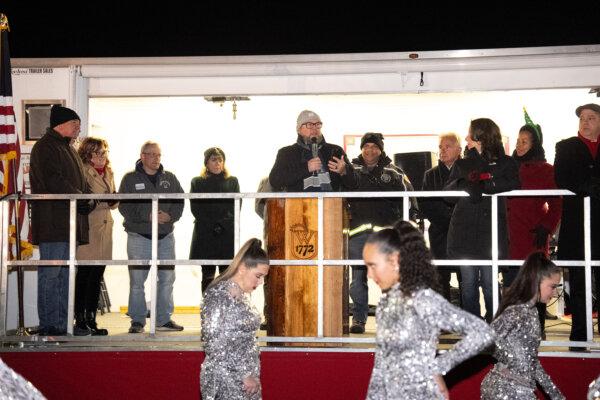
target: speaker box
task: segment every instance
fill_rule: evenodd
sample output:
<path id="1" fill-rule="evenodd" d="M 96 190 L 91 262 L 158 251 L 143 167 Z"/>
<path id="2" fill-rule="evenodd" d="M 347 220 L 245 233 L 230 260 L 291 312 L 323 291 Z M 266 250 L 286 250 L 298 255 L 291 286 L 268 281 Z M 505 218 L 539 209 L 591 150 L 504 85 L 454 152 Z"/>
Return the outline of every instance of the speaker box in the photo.
<path id="1" fill-rule="evenodd" d="M 398 153 L 394 154 L 394 163 L 404 171 L 410 180 L 413 186 L 415 191 L 421 190 L 425 171 L 437 165 L 437 155 L 432 152 L 409 152 L 407 153 Z"/>

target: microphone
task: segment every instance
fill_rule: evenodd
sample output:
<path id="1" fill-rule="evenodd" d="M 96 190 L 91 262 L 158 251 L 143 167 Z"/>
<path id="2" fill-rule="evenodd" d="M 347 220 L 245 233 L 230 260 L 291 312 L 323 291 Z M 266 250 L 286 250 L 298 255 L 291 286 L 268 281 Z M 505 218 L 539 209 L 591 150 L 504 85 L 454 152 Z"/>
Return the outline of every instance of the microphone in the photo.
<path id="1" fill-rule="evenodd" d="M 316 137 L 312 137 L 311 140 L 311 149 L 313 158 L 317 158 L 318 156 L 318 148 L 317 139 Z"/>
<path id="2" fill-rule="evenodd" d="M 318 158 L 318 146 L 317 139 L 316 137 L 312 137 L 311 140 L 311 147 L 312 157 L 314 158 Z M 318 176 L 317 171 L 313 171 L 313 175 L 316 176 L 317 174 Z"/>

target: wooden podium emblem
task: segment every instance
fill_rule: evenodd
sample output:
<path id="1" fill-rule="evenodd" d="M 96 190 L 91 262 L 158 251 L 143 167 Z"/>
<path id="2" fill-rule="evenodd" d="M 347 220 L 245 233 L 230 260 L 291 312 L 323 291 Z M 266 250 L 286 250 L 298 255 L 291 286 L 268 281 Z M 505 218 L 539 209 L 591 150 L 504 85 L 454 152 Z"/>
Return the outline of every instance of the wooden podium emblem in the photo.
<path id="1" fill-rule="evenodd" d="M 292 241 L 291 242 L 291 252 L 294 256 L 294 258 L 301 259 L 312 259 L 316 258 L 316 251 L 318 244 L 318 236 L 317 231 L 308 229 L 308 227 L 304 224 L 294 224 L 290 229 Z"/>

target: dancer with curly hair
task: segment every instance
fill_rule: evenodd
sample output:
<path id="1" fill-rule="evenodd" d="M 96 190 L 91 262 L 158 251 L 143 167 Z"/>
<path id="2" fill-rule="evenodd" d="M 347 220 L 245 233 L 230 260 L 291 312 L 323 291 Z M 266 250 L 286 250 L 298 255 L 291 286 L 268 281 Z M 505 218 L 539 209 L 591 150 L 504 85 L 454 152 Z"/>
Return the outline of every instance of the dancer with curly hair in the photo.
<path id="1" fill-rule="evenodd" d="M 431 263 L 431 255 L 419 230 L 409 222 L 401 221 L 392 228 L 385 229 L 371 235 L 367 241 L 363 251 L 363 257 L 368 270 L 368 275 L 384 291 L 376 312 L 377 327 L 375 363 L 366 397 L 371 400 L 396 399 L 443 399 L 449 396 L 443 376 L 455 366 L 478 352 L 493 342 L 493 332 L 483 320 L 452 305 L 437 292 L 439 283 L 435 267 Z M 462 334 L 463 338 L 450 350 L 438 356 L 436 352 L 441 330 Z"/>

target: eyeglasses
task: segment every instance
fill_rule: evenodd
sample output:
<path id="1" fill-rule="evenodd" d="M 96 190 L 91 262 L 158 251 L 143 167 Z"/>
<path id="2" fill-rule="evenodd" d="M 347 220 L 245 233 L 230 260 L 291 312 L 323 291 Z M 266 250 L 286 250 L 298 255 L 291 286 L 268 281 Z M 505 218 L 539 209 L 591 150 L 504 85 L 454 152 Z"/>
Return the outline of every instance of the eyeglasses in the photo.
<path id="1" fill-rule="evenodd" d="M 92 152 L 92 154 L 100 158 L 103 158 L 108 156 L 109 151 L 107 150 L 103 151 L 96 151 Z"/>
<path id="2" fill-rule="evenodd" d="M 312 129 L 315 128 L 320 129 L 322 127 L 323 123 L 321 122 L 311 123 L 313 122 L 308 122 L 304 124 L 308 129 Z"/>
<path id="3" fill-rule="evenodd" d="M 141 153 L 150 157 L 156 158 L 160 158 L 161 157 L 161 153 L 145 152 Z"/>

